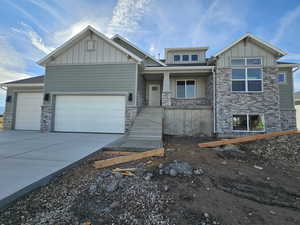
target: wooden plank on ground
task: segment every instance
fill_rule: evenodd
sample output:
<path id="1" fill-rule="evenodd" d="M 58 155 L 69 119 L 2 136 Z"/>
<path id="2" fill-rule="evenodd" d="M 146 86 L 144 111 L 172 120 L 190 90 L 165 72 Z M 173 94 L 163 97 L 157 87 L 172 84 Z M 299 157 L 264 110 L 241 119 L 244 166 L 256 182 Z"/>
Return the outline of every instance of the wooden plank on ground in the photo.
<path id="1" fill-rule="evenodd" d="M 104 160 L 102 160 L 94 162 L 94 167 L 98 169 L 101 168 L 107 167 L 124 163 L 141 159 L 150 157 L 155 156 L 163 157 L 164 155 L 164 148 L 159 148 L 161 149 L 150 150 L 152 151 L 147 151 L 142 153 L 138 153 L 125 156 L 122 156 Z"/>
<path id="2" fill-rule="evenodd" d="M 129 155 L 136 154 L 136 152 L 128 152 L 114 151 L 105 151 L 102 153 L 110 155 Z"/>
<path id="3" fill-rule="evenodd" d="M 261 139 L 278 136 L 292 134 L 299 133 L 299 131 L 297 130 L 289 130 L 287 131 L 283 131 L 270 133 L 266 134 L 250 136 L 238 138 L 225 140 L 211 142 L 203 143 L 199 143 L 198 146 L 201 147 L 215 147 L 223 145 L 238 143 L 253 141 L 255 141 Z"/>

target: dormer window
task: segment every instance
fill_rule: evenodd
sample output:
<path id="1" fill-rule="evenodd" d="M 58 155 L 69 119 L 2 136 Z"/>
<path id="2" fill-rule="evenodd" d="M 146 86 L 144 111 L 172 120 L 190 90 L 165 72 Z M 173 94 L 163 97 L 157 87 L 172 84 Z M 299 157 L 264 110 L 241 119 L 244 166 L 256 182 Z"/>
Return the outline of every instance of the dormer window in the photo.
<path id="1" fill-rule="evenodd" d="M 182 57 L 182 61 L 189 61 L 189 55 L 183 55 Z"/>
<path id="2" fill-rule="evenodd" d="M 191 55 L 191 60 L 194 61 L 198 61 L 198 55 Z"/>
<path id="3" fill-rule="evenodd" d="M 87 40 L 87 49 L 88 51 L 92 51 L 95 50 L 96 46 L 96 41 L 94 40 Z"/>
<path id="4" fill-rule="evenodd" d="M 175 62 L 180 61 L 180 55 L 174 55 L 174 60 Z"/>

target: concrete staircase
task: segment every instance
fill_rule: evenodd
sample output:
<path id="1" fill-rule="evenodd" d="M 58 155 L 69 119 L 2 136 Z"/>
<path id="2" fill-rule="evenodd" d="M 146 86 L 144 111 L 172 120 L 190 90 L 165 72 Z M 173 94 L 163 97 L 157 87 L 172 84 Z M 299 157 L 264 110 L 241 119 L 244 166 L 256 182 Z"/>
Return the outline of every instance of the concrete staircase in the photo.
<path id="1" fill-rule="evenodd" d="M 132 127 L 129 132 L 128 139 L 129 140 L 134 140 L 155 141 L 161 141 L 162 139 L 162 108 L 146 107 L 140 113 L 136 118 Z"/>

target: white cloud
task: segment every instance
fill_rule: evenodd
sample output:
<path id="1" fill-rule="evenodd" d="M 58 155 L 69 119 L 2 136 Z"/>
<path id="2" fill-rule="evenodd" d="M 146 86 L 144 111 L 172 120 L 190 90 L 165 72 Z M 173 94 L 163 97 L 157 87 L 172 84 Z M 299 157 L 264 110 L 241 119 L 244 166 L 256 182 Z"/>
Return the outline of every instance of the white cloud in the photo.
<path id="1" fill-rule="evenodd" d="M 289 29 L 291 25 L 300 15 L 300 6 L 299 6 L 293 10 L 289 12 L 280 19 L 279 26 L 275 33 L 274 37 L 271 42 L 274 44 L 278 43 L 281 39 L 286 33 L 287 29 Z"/>
<path id="2" fill-rule="evenodd" d="M 40 35 L 35 32 L 32 27 L 22 22 L 20 23 L 21 27 L 22 28 L 12 28 L 13 31 L 21 33 L 25 35 L 30 41 L 33 46 L 44 53 L 49 54 L 52 50 L 53 52 L 54 48 L 49 46 L 47 46 L 45 45 L 43 40 Z"/>
<path id="3" fill-rule="evenodd" d="M 65 18 L 58 13 L 55 9 L 48 4 L 47 3 L 47 2 L 39 0 L 28 0 L 28 1 L 44 10 L 54 17 L 58 23 L 65 24 Z"/>
<path id="4" fill-rule="evenodd" d="M 47 33 L 48 33 L 48 31 L 43 24 L 42 24 L 28 12 L 24 9 L 19 6 L 12 1 L 10 0 L 4 0 L 13 7 L 22 14 L 29 20 L 34 24 L 40 28 L 42 30 Z"/>
<path id="5" fill-rule="evenodd" d="M 151 0 L 118 0 L 117 4 L 113 10 L 113 14 L 110 23 L 109 22 L 107 33 L 111 35 L 117 33 L 125 34 L 127 33 L 131 33 L 139 29 L 140 28 L 139 23 L 139 21 L 145 13 L 147 9 L 147 6 L 150 4 Z"/>

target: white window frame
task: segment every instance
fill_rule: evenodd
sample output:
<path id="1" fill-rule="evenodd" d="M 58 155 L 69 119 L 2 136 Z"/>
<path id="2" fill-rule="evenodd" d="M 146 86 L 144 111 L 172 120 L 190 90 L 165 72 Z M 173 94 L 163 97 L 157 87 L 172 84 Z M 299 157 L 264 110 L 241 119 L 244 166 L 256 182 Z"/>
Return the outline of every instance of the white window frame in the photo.
<path id="1" fill-rule="evenodd" d="M 279 72 L 277 75 L 277 80 L 278 84 L 287 84 L 287 79 L 286 72 Z M 283 74 L 284 76 L 284 81 L 283 82 L 279 82 L 278 79 L 278 78 L 280 74 Z"/>
<path id="2" fill-rule="evenodd" d="M 182 58 L 181 56 L 182 62 L 190 62 L 191 61 L 190 58 L 191 60 L 191 55 L 189 54 L 182 54 Z M 183 60 L 183 56 L 188 56 L 188 60 Z"/>
<path id="3" fill-rule="evenodd" d="M 265 127 L 265 121 L 264 114 L 260 113 L 236 113 L 231 115 L 233 116 L 231 117 L 232 121 L 232 131 L 235 132 L 245 132 L 249 133 L 247 132 L 256 133 L 263 133 L 267 130 L 265 130 L 266 125 Z M 245 116 L 246 114 L 247 118 L 247 130 L 234 130 L 233 127 L 233 117 L 234 115 Z M 250 128 L 250 123 L 249 116 L 251 116 L 252 115 L 258 115 L 260 116 L 262 121 L 264 125 L 264 129 L 260 131 L 251 131 Z"/>
<path id="4" fill-rule="evenodd" d="M 89 51 L 94 51 L 96 48 L 96 40 L 87 40 L 86 43 L 86 50 Z M 93 44 L 92 45 L 92 47 L 93 48 L 89 49 L 89 43 Z"/>
<path id="5" fill-rule="evenodd" d="M 199 54 L 191 54 L 190 57 L 190 61 L 193 62 L 198 62 L 200 57 L 199 58 Z M 197 60 L 192 60 L 192 56 L 197 56 Z"/>
<path id="6" fill-rule="evenodd" d="M 192 79 L 179 79 L 181 80 L 176 80 L 176 98 L 179 99 L 192 99 L 196 98 L 197 89 L 197 85 L 196 80 Z M 194 89 L 194 97 L 186 97 L 186 85 L 187 81 L 194 81 L 195 88 Z M 177 88 L 177 82 L 181 82 L 179 81 L 184 81 L 185 83 L 185 97 L 178 97 Z"/>
<path id="7" fill-rule="evenodd" d="M 245 79 L 233 79 L 232 72 L 231 73 L 231 92 L 246 93 L 262 93 L 263 91 L 263 69 L 260 67 L 235 67 L 231 69 L 245 69 Z M 251 81 L 261 81 L 261 91 L 249 91 L 248 88 L 248 80 Z M 248 69 L 260 69 L 261 71 L 261 79 L 248 79 Z M 236 91 L 232 90 L 232 81 L 245 81 L 245 91 Z"/>
<path id="8" fill-rule="evenodd" d="M 181 62 L 182 58 L 183 57 L 179 54 L 175 54 L 174 56 L 173 54 L 173 62 Z M 175 60 L 175 56 L 179 56 L 179 60 L 177 61 Z"/>

